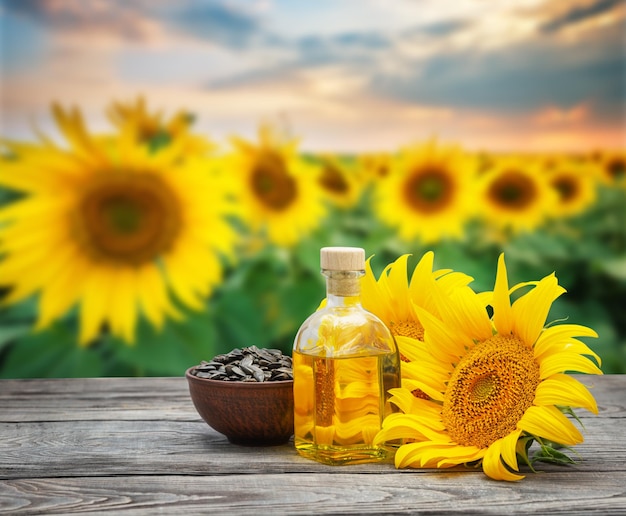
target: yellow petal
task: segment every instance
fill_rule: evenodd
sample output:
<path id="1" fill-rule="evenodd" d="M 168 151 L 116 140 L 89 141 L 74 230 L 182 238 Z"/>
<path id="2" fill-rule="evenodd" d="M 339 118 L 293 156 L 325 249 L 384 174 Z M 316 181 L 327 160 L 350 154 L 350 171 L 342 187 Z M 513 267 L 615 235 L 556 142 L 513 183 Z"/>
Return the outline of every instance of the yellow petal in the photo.
<path id="1" fill-rule="evenodd" d="M 524 478 L 524 476 L 513 473 L 506 468 L 501 459 L 501 455 L 503 451 L 504 439 L 499 439 L 488 448 L 482 462 L 483 470 L 487 476 L 496 480 L 514 481 L 518 481 Z M 519 436 L 518 432 L 511 434 Z"/>
<path id="2" fill-rule="evenodd" d="M 473 446 L 465 447 L 452 442 L 434 442 L 428 441 L 407 444 L 403 445 L 396 451 L 395 462 L 397 468 L 412 467 L 440 467 L 445 465 L 447 467 L 474 461 L 483 457 L 486 450 L 482 450 Z"/>
<path id="3" fill-rule="evenodd" d="M 574 445 L 583 442 L 583 437 L 572 423 L 560 410 L 553 406 L 531 406 L 526 411 L 518 423 L 517 428 L 527 432 L 535 436 L 544 438 L 563 445 Z"/>
<path id="4" fill-rule="evenodd" d="M 38 329 L 43 329 L 55 319 L 61 316 L 78 300 L 81 290 L 80 283 L 77 283 L 76 278 L 83 278 L 86 272 L 87 265 L 83 259 L 78 255 L 74 255 L 69 258 L 58 272 L 47 284 L 42 290 L 39 305 L 39 316 L 36 327 Z"/>
<path id="5" fill-rule="evenodd" d="M 150 263 L 144 266 L 138 271 L 137 286 L 139 302 L 148 320 L 159 330 L 162 326 L 165 315 L 168 315 L 175 319 L 180 320 L 182 315 L 173 305 L 168 296 L 164 278 L 155 264 Z"/>
<path id="6" fill-rule="evenodd" d="M 516 451 L 517 443 L 521 434 L 521 430 L 517 430 L 512 432 L 508 435 L 501 439 L 501 448 L 500 452 L 504 461 L 508 466 L 517 471 L 519 470 L 517 459 Z"/>
<path id="7" fill-rule="evenodd" d="M 425 330 L 425 342 L 431 355 L 444 364 L 458 363 L 459 357 L 465 353 L 466 346 L 474 344 L 468 337 L 462 338 L 457 330 L 451 329 L 438 319 L 422 308 L 416 306 L 416 310 Z"/>
<path id="8" fill-rule="evenodd" d="M 113 284 L 110 290 L 110 304 L 108 308 L 108 316 L 111 326 L 112 332 L 123 338 L 126 342 L 130 343 L 134 342 L 134 335 L 137 316 L 137 301 L 136 288 L 137 282 L 136 278 L 137 274 L 135 270 L 126 267 L 122 267 L 114 272 L 115 273 L 111 280 Z"/>
<path id="9" fill-rule="evenodd" d="M 513 330 L 513 317 L 509 294 L 508 280 L 506 266 L 503 253 L 499 257 L 495 284 L 493 294 L 493 305 L 494 313 L 493 317 L 494 323 L 499 333 L 507 335 Z"/>
<path id="10" fill-rule="evenodd" d="M 393 293 L 404 293 L 408 292 L 407 264 L 408 262 L 409 254 L 404 254 L 395 261 L 389 269 L 389 273 L 386 279 L 389 291 Z M 394 307 L 394 311 L 399 319 L 400 320 L 407 320 L 409 316 L 407 309 L 408 299 L 407 299 L 397 295 L 391 297 L 392 303 Z"/>
<path id="11" fill-rule="evenodd" d="M 565 352 L 556 353 L 546 357 L 540 361 L 540 375 L 541 379 L 545 379 L 557 373 L 571 372 L 575 372 L 593 374 L 603 374 L 601 370 L 588 358 L 578 354 L 569 351 Z"/>
<path id="12" fill-rule="evenodd" d="M 556 374 L 541 382 L 537 388 L 535 397 L 534 404 L 539 405 L 551 405 L 568 406 L 574 408 L 584 408 L 595 414 L 598 413 L 597 403 L 592 395 L 586 387 L 573 377 L 563 374 Z"/>
<path id="13" fill-rule="evenodd" d="M 486 340 L 493 336 L 492 329 L 490 320 L 485 306 L 479 297 L 468 287 L 461 287 L 446 295 L 444 294 L 441 288 L 437 288 L 433 289 L 433 296 L 442 320 L 448 325 L 450 325 L 464 332 L 466 335 L 474 340 Z"/>
<path id="14" fill-rule="evenodd" d="M 384 302 L 384 297 L 379 294 L 379 289 L 377 281 L 371 267 L 371 262 L 372 256 L 366 260 L 366 271 L 365 275 L 361 280 L 361 286 L 362 298 L 364 302 L 363 305 L 366 309 L 377 315 L 381 318 L 386 319 L 385 315 L 387 312 Z M 390 321 L 384 321 L 388 323 Z"/>
<path id="15" fill-rule="evenodd" d="M 544 355 L 562 351 L 567 351 L 585 355 L 590 355 L 601 365 L 601 358 L 587 346 L 572 337 L 590 337 L 597 338 L 598 336 L 594 330 L 585 326 L 569 324 L 560 324 L 544 329 L 535 344 L 534 349 L 535 359 L 540 360 Z"/>
<path id="16" fill-rule="evenodd" d="M 434 253 L 431 251 L 427 251 L 422 257 L 416 266 L 412 274 L 409 289 L 410 296 L 413 300 L 417 301 L 420 306 L 426 306 L 425 302 L 428 297 L 430 297 L 430 287 L 433 280 L 433 275 L 432 271 L 434 258 Z"/>
<path id="17" fill-rule="evenodd" d="M 539 336 L 544 326 L 549 311 L 552 304 L 565 290 L 558 283 L 556 278 L 553 274 L 542 279 L 535 288 L 515 301 L 512 307 L 514 322 L 513 330 L 523 341 L 532 346 Z"/>
<path id="18" fill-rule="evenodd" d="M 93 266 L 88 276 L 83 282 L 82 303 L 80 317 L 81 324 L 80 325 L 79 344 L 82 346 L 88 345 L 99 333 L 101 324 L 106 320 L 107 312 L 107 308 L 110 301 L 111 275 L 110 269 L 103 267 L 99 267 Z"/>

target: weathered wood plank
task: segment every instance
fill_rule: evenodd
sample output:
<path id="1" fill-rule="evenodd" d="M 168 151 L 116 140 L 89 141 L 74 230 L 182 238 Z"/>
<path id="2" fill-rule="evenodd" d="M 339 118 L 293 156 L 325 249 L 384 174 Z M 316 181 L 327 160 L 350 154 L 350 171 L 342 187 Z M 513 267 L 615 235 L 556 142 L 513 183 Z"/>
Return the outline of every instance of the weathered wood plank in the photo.
<path id="1" fill-rule="evenodd" d="M 292 444 L 266 448 L 244 447 L 229 443 L 225 437 L 214 431 L 203 422 L 159 421 L 118 421 L 114 422 L 94 421 L 75 421 L 77 422 L 0 423 L 0 478 L 38 478 L 43 477 L 142 474 L 226 474 L 274 472 L 328 472 L 338 469 L 304 459 L 297 455 Z M 626 472 L 626 444 L 623 437 L 624 428 L 620 425 L 607 425 L 606 421 L 587 419 L 585 423 L 586 442 L 575 448 L 581 462 L 573 468 L 580 471 Z M 391 464 L 366 464 L 349 467 L 361 472 L 378 473 L 385 470 L 394 470 Z M 545 465 L 542 469 L 556 471 L 562 468 Z"/>
<path id="2" fill-rule="evenodd" d="M 547 478 L 536 475 L 516 484 L 499 483 L 487 480 L 479 473 L 453 473 L 447 472 L 368 475 L 344 472 L 331 475 L 305 473 L 288 475 L 282 474 L 214 476 L 180 476 L 106 477 L 23 480 L 0 481 L 0 510 L 13 514 L 43 512 L 47 514 L 94 511 L 127 514 L 153 514 L 157 512 L 195 514 L 203 513 L 246 514 L 320 514 L 402 513 L 525 514 L 558 513 L 572 515 L 605 514 L 623 514 L 626 509 L 626 475 L 610 476 L 592 473 L 585 475 L 584 486 L 579 482 L 576 473 L 563 470 Z"/>
<path id="3" fill-rule="evenodd" d="M 194 420 L 197 416 L 189 395 L 187 380 L 181 376 L 170 378 L 109 378 L 75 379 L 9 380 L 0 380 L 0 422 L 99 420 L 151 420 L 155 419 L 182 420 Z"/>
<path id="4" fill-rule="evenodd" d="M 0 422 L 96 420 L 169 420 L 194 421 L 198 417 L 190 398 L 186 379 L 182 377 L 164 378 L 108 378 L 74 379 L 8 380 L 0 380 Z M 578 375 L 578 379 L 591 388 L 592 392 L 596 398 L 603 418 L 626 418 L 626 401 L 624 379 L 619 375 L 610 375 L 601 377 Z M 582 409 L 578 415 L 582 418 L 596 418 Z"/>

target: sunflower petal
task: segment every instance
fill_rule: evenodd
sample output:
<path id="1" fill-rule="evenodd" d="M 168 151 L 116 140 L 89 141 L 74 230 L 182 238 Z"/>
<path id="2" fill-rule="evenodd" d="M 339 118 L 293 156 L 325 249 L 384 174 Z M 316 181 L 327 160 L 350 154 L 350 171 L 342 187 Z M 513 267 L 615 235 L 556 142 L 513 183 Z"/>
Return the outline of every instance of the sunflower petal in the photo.
<path id="1" fill-rule="evenodd" d="M 416 306 L 416 310 L 425 330 L 425 342 L 431 355 L 443 364 L 457 363 L 460 356 L 464 354 L 466 346 L 472 345 L 471 337 L 465 336 L 459 339 L 459 332 L 450 328 L 443 322 L 422 308 Z"/>
<path id="2" fill-rule="evenodd" d="M 513 314 L 510 301 L 506 266 L 503 253 L 499 257 L 495 284 L 493 292 L 493 305 L 494 313 L 493 317 L 494 323 L 499 333 L 507 335 L 513 330 Z"/>
<path id="3" fill-rule="evenodd" d="M 544 329 L 537 340 L 534 347 L 535 358 L 540 360 L 543 355 L 560 351 L 568 351 L 591 356 L 601 365 L 601 358 L 587 346 L 573 337 L 588 337 L 597 338 L 598 334 L 592 329 L 582 325 L 566 324 L 561 324 Z"/>
<path id="4" fill-rule="evenodd" d="M 584 408 L 595 414 L 598 413 L 597 403 L 592 395 L 584 385 L 573 377 L 563 374 L 555 374 L 540 383 L 536 391 L 534 403 L 537 405 L 551 405 L 568 406 L 574 408 Z"/>
<path id="5" fill-rule="evenodd" d="M 477 448 L 473 446 L 462 446 L 452 442 L 447 441 L 439 442 L 427 441 L 402 445 L 396 452 L 395 463 L 397 468 L 413 467 L 417 468 L 424 467 L 448 467 L 478 460 L 484 456 L 485 450 Z"/>
<path id="6" fill-rule="evenodd" d="M 545 379 L 557 373 L 574 372 L 593 374 L 603 374 L 601 370 L 588 358 L 576 353 L 567 351 L 565 352 L 555 353 L 540 360 L 540 378 Z"/>
<path id="7" fill-rule="evenodd" d="M 521 480 L 525 476 L 513 473 L 506 468 L 501 459 L 502 449 L 504 443 L 504 439 L 499 439 L 488 448 L 483 459 L 483 470 L 487 476 L 496 480 L 515 481 Z"/>
<path id="8" fill-rule="evenodd" d="M 561 295 L 565 292 L 565 289 L 558 285 L 557 277 L 553 274 L 542 279 L 535 288 L 515 301 L 512 307 L 514 322 L 513 330 L 518 335 L 529 345 L 533 345 L 539 336 L 544 326 L 548 313 L 553 302 Z"/>
<path id="9" fill-rule="evenodd" d="M 518 423 L 517 428 L 527 432 L 535 436 L 544 438 L 563 445 L 573 445 L 581 443 L 584 439 L 580 433 L 568 418 L 557 408 L 553 406 L 531 406 L 526 411 Z"/>
<path id="10" fill-rule="evenodd" d="M 408 292 L 409 287 L 407 275 L 407 267 L 409 254 L 404 254 L 395 261 L 389 269 L 389 272 L 386 278 L 387 287 L 391 293 L 401 293 Z M 393 304 L 394 311 L 399 320 L 407 320 L 409 316 L 407 309 L 407 305 L 404 299 L 400 299 L 396 296 L 392 296 L 391 300 Z"/>

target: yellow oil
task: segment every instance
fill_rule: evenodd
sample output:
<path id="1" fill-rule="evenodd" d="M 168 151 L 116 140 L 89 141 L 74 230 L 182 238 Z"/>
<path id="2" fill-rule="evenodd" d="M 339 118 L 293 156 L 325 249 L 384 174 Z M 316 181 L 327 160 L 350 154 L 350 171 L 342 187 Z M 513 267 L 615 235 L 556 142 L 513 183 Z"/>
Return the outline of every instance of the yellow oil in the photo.
<path id="1" fill-rule="evenodd" d="M 328 358 L 309 355 L 294 351 L 293 356 L 294 380 L 294 442 L 299 455 L 324 463 L 334 465 L 353 463 L 384 461 L 393 457 L 395 450 L 391 444 L 373 445 L 373 439 L 381 427 L 384 417 L 393 411 L 387 391 L 392 388 L 399 387 L 399 363 L 397 353 L 339 358 Z"/>

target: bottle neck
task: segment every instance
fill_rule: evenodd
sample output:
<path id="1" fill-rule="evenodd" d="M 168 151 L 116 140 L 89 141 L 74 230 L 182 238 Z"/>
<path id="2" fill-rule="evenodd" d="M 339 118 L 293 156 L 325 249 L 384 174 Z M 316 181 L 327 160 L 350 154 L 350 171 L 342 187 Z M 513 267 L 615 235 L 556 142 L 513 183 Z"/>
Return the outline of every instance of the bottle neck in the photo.
<path id="1" fill-rule="evenodd" d="M 340 271 L 322 270 L 322 274 L 326 277 L 327 306 L 349 306 L 361 304 L 361 289 L 360 278 L 364 275 L 364 271 Z"/>

